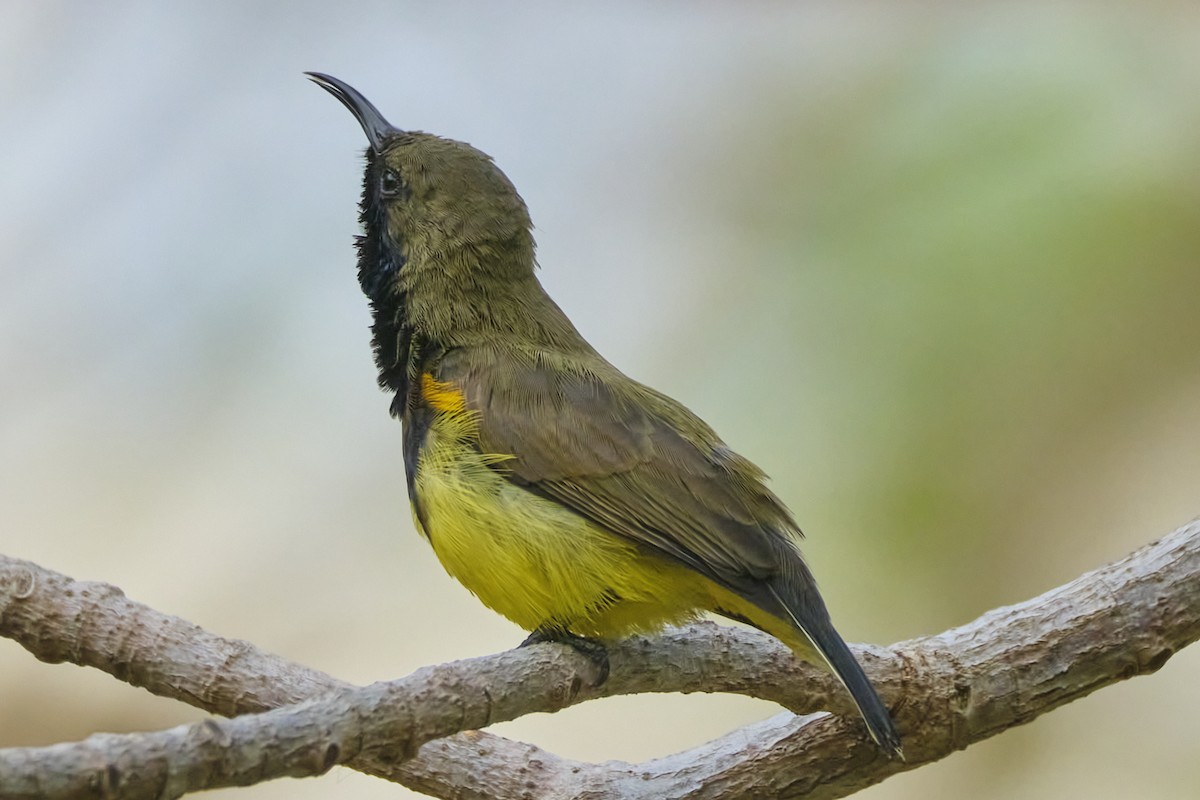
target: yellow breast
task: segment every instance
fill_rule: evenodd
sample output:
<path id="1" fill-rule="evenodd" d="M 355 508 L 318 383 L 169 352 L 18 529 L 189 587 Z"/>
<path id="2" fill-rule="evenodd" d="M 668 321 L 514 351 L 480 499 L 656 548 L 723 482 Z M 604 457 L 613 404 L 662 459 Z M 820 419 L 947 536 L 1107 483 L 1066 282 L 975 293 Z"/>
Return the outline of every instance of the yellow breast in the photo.
<path id="1" fill-rule="evenodd" d="M 666 623 L 682 621 L 713 605 L 712 584 L 673 562 L 644 553 L 627 540 L 602 529 L 558 503 L 535 494 L 508 480 L 502 472 L 506 454 L 481 454 L 477 448 L 477 418 L 451 387 L 425 376 L 426 401 L 438 412 L 421 448 L 414 488 L 424 524 L 419 523 L 445 569 L 485 604 L 527 630 L 556 625 L 585 636 L 617 636 L 637 630 L 653 630 Z"/>

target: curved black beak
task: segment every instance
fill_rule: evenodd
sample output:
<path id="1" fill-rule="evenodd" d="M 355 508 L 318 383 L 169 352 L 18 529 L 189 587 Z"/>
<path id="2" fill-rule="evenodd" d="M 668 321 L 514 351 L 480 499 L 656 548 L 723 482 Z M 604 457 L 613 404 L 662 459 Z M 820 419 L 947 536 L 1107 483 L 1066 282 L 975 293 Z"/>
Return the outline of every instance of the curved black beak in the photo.
<path id="1" fill-rule="evenodd" d="M 381 153 L 386 140 L 401 131 L 390 124 L 374 106 L 357 90 L 340 80 L 325 74 L 314 72 L 304 72 L 309 79 L 328 91 L 352 112 L 361 125 L 369 140 L 373 151 L 377 154 Z"/>

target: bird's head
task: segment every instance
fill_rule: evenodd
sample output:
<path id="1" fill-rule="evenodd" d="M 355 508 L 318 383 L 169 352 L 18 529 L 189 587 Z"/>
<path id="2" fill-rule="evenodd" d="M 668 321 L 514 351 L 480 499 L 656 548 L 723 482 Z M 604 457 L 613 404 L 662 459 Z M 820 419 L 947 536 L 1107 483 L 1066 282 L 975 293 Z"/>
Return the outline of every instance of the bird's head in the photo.
<path id="1" fill-rule="evenodd" d="M 465 143 L 422 132 L 401 130 L 391 125 L 363 95 L 343 81 L 320 73 L 305 73 L 344 104 L 360 122 L 369 142 L 360 211 L 364 234 L 360 242 L 359 278 L 363 289 L 373 301 L 394 287 L 397 275 L 408 262 L 420 272 L 486 272 L 486 264 L 501 262 L 511 269 L 513 259 L 501 257 L 517 249 L 533 270 L 531 224 L 527 208 L 511 182 L 488 155 Z M 481 274 L 437 275 L 434 279 L 477 280 Z"/>

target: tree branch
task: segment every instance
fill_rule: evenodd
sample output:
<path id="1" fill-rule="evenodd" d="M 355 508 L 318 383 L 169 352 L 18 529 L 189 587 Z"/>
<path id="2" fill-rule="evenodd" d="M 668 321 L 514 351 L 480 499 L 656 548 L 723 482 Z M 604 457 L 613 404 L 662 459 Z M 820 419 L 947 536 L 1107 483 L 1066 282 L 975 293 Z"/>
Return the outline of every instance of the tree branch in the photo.
<path id="1" fill-rule="evenodd" d="M 0 797 L 75 797 L 178 796 L 179 792 L 287 775 L 317 774 L 340 762 L 438 796 L 473 798 L 508 797 L 842 797 L 897 772 L 932 761 L 1116 681 L 1156 670 L 1176 651 L 1200 637 L 1200 523 L 1195 522 L 1123 559 L 1025 603 L 992 611 L 964 627 L 887 648 L 856 648 L 856 653 L 896 714 L 909 762 L 892 762 L 878 754 L 854 716 L 781 714 L 679 754 L 637 765 L 579 763 L 483 732 L 457 733 L 536 711 L 551 711 L 598 696 L 653 691 L 719 691 L 744 693 L 778 702 L 798 714 L 825 708 L 849 712 L 841 690 L 826 674 L 793 660 L 784 647 L 764 635 L 705 623 L 616 643 L 611 647 L 612 678 L 593 689 L 591 664 L 564 647 L 542 646 L 425 669 L 400 680 L 358 689 L 240 642 L 223 638 L 127 599 L 113 586 L 78 582 L 20 560 L 0 556 L 0 634 L 15 639 L 41 660 L 95 666 L 131 684 L 231 717 L 288 705 L 276 712 L 201 723 L 152 734 L 94 736 L 82 743 L 0 751 Z"/>

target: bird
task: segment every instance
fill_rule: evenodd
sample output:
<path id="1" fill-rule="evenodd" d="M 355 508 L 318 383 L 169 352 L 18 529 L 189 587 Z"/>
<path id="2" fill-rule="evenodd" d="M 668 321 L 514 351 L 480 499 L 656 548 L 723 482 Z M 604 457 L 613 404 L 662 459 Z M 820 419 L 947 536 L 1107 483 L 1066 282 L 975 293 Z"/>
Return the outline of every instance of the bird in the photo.
<path id="1" fill-rule="evenodd" d="M 368 138 L 356 241 L 358 282 L 370 305 L 372 346 L 380 387 L 393 395 L 389 413 L 400 419 L 407 492 L 415 525 L 448 573 L 490 608 L 531 633 L 522 645 L 553 642 L 569 645 L 598 663 L 602 682 L 609 674 L 605 642 L 689 621 L 706 611 L 756 627 L 786 644 L 797 657 L 828 669 L 845 686 L 874 742 L 888 757 L 903 758 L 900 736 L 885 704 L 836 629 L 799 547 L 802 532 L 784 503 L 767 487 L 764 471 L 728 447 L 711 427 L 681 403 L 623 374 L 589 344 L 538 281 L 531 216 L 516 188 L 489 155 L 461 141 L 394 127 L 356 88 L 327 74 L 307 71 L 307 77 L 338 99 L 356 118 Z"/>

